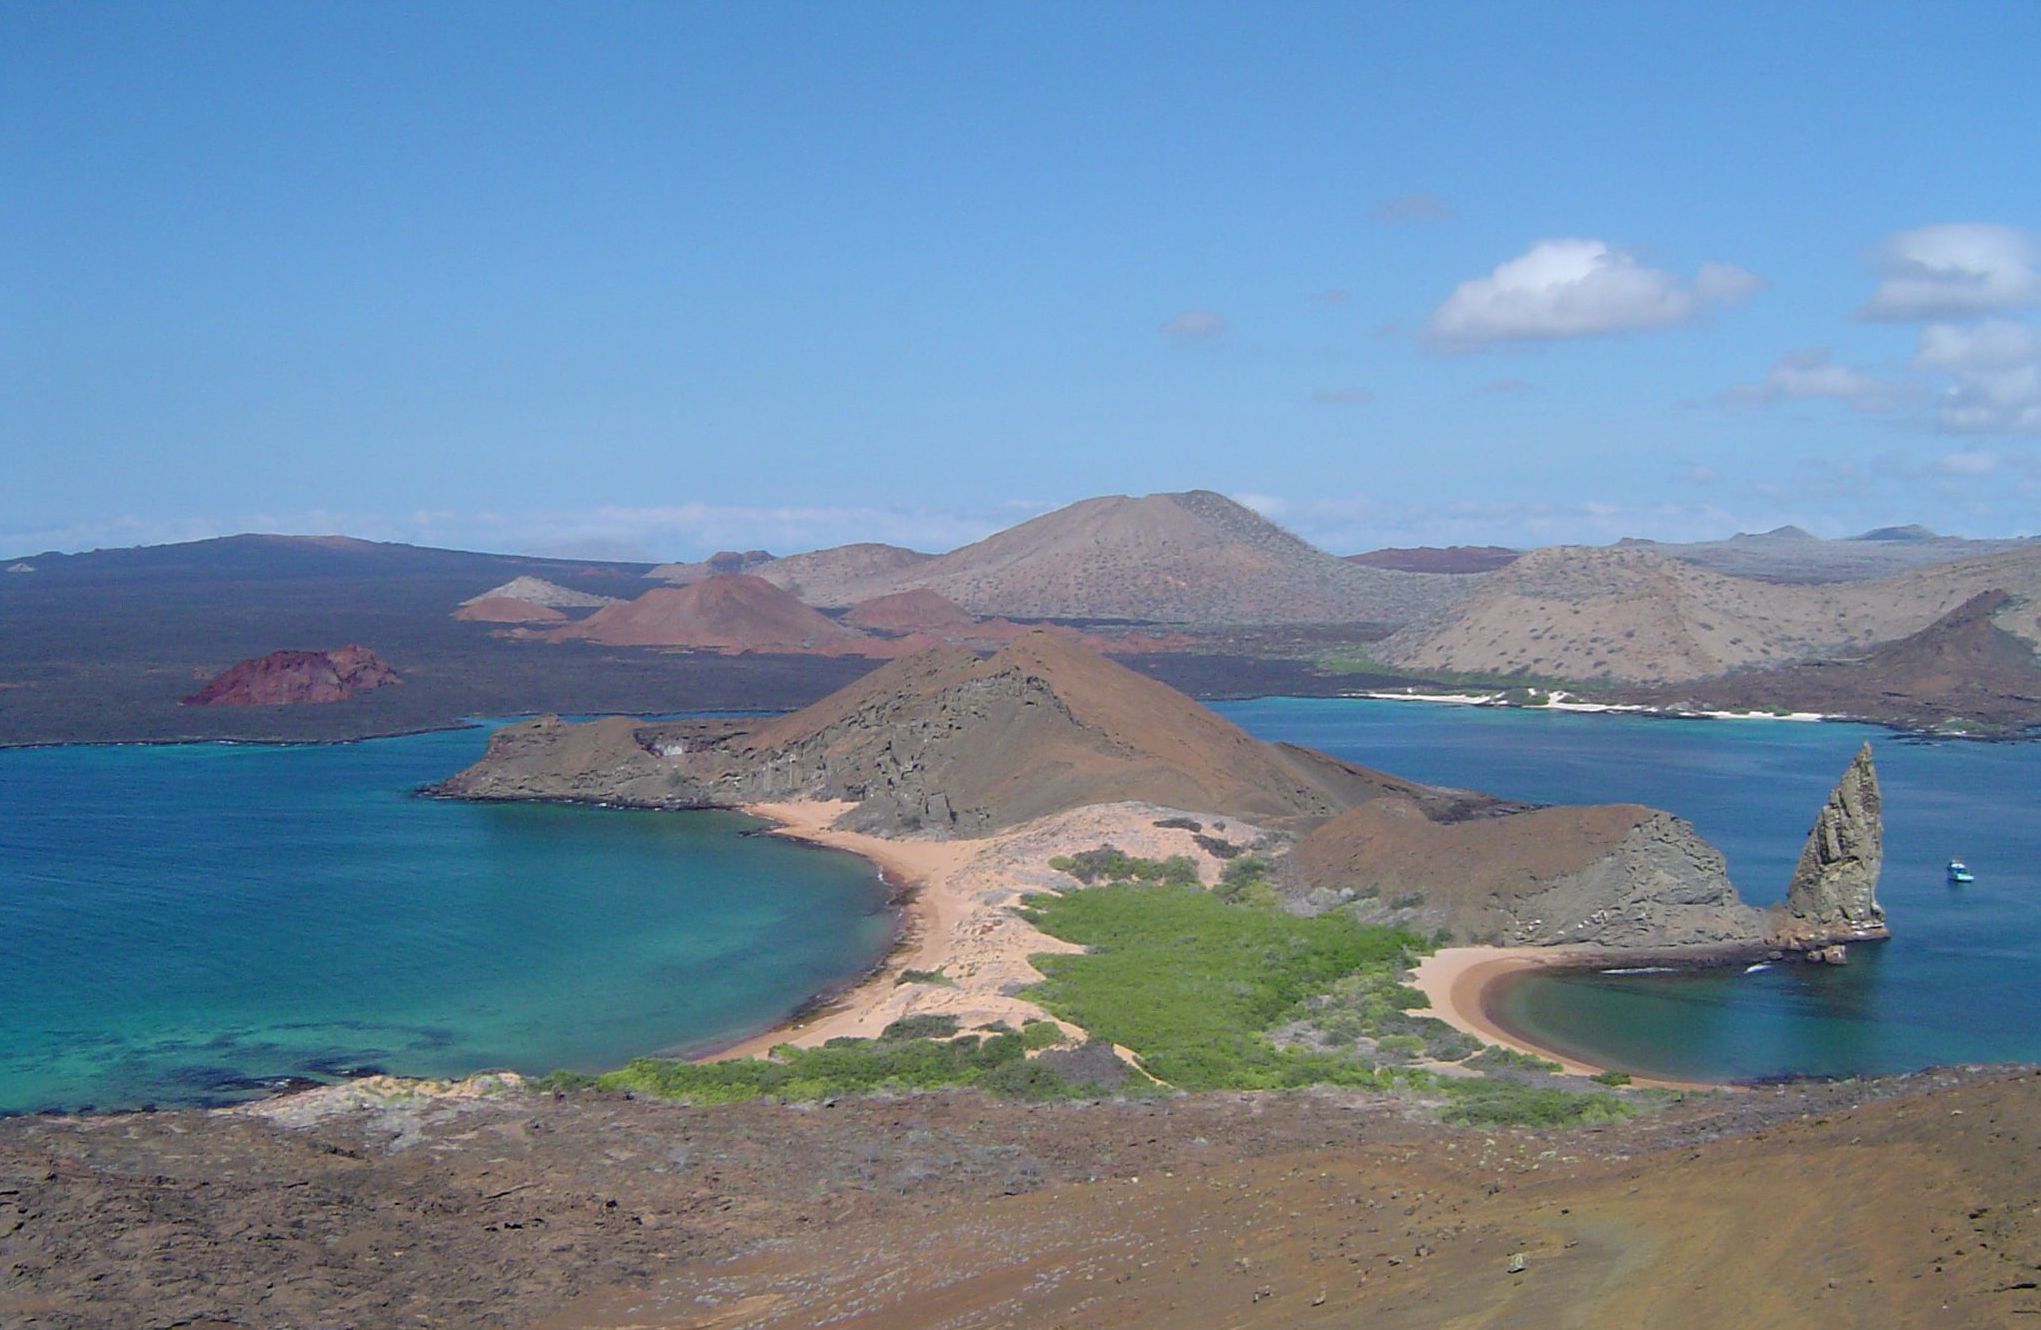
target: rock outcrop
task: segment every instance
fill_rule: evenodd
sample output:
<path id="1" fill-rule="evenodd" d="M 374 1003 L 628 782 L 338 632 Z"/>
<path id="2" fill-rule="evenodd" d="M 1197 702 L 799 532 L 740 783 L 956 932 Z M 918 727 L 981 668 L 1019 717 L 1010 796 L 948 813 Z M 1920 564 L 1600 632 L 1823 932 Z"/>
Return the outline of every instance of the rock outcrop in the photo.
<path id="1" fill-rule="evenodd" d="M 1792 878 L 1784 908 L 1787 933 L 1797 938 L 1831 943 L 1850 938 L 1876 938 L 1888 936 L 1883 909 L 1876 899 L 1876 887 L 1882 869 L 1883 851 L 1881 794 L 1869 743 L 1857 753 L 1821 809 L 1808 836 Z"/>
<path id="2" fill-rule="evenodd" d="M 841 825 L 874 832 L 976 837 L 1069 808 L 1132 800 L 1302 828 L 1364 800 L 1394 794 L 1442 818 L 1502 805 L 1485 796 L 1421 785 L 1291 746 L 1262 743 L 1178 692 L 1058 636 L 1034 632 L 984 660 L 965 648 L 937 648 L 891 663 L 805 709 L 763 722 L 643 724 L 620 718 L 578 725 L 547 718 L 499 730 L 482 761 L 443 784 L 443 793 L 476 798 L 548 798 L 666 806 L 726 805 L 789 799 L 847 800 L 855 805 Z"/>
<path id="3" fill-rule="evenodd" d="M 1440 823 L 1403 799 L 1385 798 L 1363 804 L 1318 826 L 1299 841 L 1289 858 L 1317 908 L 1356 901 L 1355 912 L 1429 930 L 1443 928 L 1458 942 L 1516 946 L 1574 944 L 1656 949 L 1756 943 L 1767 933 L 1765 914 L 1741 901 L 1728 878 L 1725 860 L 1687 822 L 1666 812 L 1634 804 L 1542 808 Z"/>
<path id="4" fill-rule="evenodd" d="M 181 700 L 187 706 L 263 706 L 337 703 L 363 692 L 403 682 L 392 668 L 374 652 L 357 644 L 327 651 L 282 650 L 236 663 L 197 692 Z"/>

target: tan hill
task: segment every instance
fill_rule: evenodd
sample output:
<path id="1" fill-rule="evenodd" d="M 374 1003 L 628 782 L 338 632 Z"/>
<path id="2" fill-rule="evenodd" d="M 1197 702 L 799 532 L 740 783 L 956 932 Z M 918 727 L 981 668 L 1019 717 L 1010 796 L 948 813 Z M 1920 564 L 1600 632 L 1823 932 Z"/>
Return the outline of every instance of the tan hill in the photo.
<path id="1" fill-rule="evenodd" d="M 2000 627 L 1995 616 L 2016 619 L 2021 610 L 2003 590 L 1990 590 L 1973 597 L 1920 631 L 1855 657 L 1811 661 L 1769 669 L 1742 671 L 1706 680 L 1657 687 L 1627 695 L 1628 699 L 1670 709 L 1713 710 L 1786 708 L 1868 718 L 1915 728 L 1936 728 L 1959 722 L 1974 729 L 2016 734 L 2041 723 L 2041 662 L 2031 644 Z"/>
<path id="2" fill-rule="evenodd" d="M 360 693 L 402 682 L 397 673 L 373 651 L 356 644 L 328 651 L 281 650 L 236 663 L 182 702 L 191 706 L 272 706 L 334 703 L 347 700 Z"/>
<path id="3" fill-rule="evenodd" d="M 509 597 L 493 596 L 467 603 L 455 611 L 452 617 L 458 620 L 476 622 L 518 624 L 561 622 L 568 617 L 559 610 L 547 605 Z"/>
<path id="4" fill-rule="evenodd" d="M 548 633 L 553 640 L 581 639 L 611 645 L 688 647 L 726 651 L 811 652 L 855 647 L 863 635 L 812 609 L 781 588 L 749 574 L 719 574 L 684 586 L 655 588 L 630 601 L 604 607 L 584 619 Z"/>
<path id="5" fill-rule="evenodd" d="M 879 543 L 856 543 L 776 559 L 748 570 L 785 588 L 809 604 L 834 608 L 847 606 L 896 590 L 902 574 L 936 557 L 907 548 Z"/>
<path id="6" fill-rule="evenodd" d="M 1980 591 L 2003 587 L 2024 598 L 2001 611 L 2000 627 L 2031 641 L 2041 641 L 2041 624 L 2032 607 L 2041 601 L 2041 546 L 1913 570 L 1876 581 L 1818 586 L 1781 584 L 1724 576 L 1638 546 L 1611 548 L 1555 547 L 1534 551 L 1484 579 L 1466 598 L 1380 643 L 1380 657 L 1411 670 L 1653 683 L 1692 680 L 1748 666 L 1779 664 L 1862 649 L 1918 631 Z"/>
<path id="7" fill-rule="evenodd" d="M 500 730 L 482 761 L 446 783 L 444 792 L 478 798 L 562 798 L 673 807 L 802 799 L 847 800 L 856 805 L 842 824 L 870 830 L 976 836 L 1067 808 L 1131 800 L 1283 825 L 1314 822 L 1367 798 L 1393 793 L 1442 816 L 1497 804 L 1485 796 L 1424 786 L 1295 747 L 1265 744 L 1174 690 L 1059 637 L 1032 633 L 985 660 L 962 648 L 940 648 L 895 661 L 801 711 L 750 726 L 642 725 L 623 717 L 577 726 L 547 718 Z"/>
<path id="8" fill-rule="evenodd" d="M 761 574 L 799 586 L 813 603 L 834 605 L 918 587 L 938 592 L 974 614 L 1037 618 L 1117 619 L 1194 624 L 1323 623 L 1402 623 L 1463 593 L 1461 579 L 1363 568 L 1321 551 L 1245 507 L 1210 490 L 1136 497 L 1110 496 L 1075 503 L 944 555 L 905 564 L 893 572 L 833 584 L 771 566 Z"/>
<path id="9" fill-rule="evenodd" d="M 1521 551 L 1499 546 L 1464 546 L 1422 547 L 1391 547 L 1345 556 L 1346 561 L 1364 566 L 1412 572 L 1454 574 L 1478 574 L 1506 566 L 1520 556 Z"/>
<path id="10" fill-rule="evenodd" d="M 612 597 L 581 592 L 548 580 L 528 575 L 522 575 L 462 602 L 463 606 L 473 606 L 490 600 L 511 600 L 555 609 L 578 608 L 594 608 L 616 603 Z"/>
<path id="11" fill-rule="evenodd" d="M 934 632 L 949 629 L 967 629 L 976 622 L 973 616 L 948 598 L 927 589 L 917 589 L 878 597 L 855 604 L 843 617 L 843 622 L 865 630 L 890 633 Z"/>

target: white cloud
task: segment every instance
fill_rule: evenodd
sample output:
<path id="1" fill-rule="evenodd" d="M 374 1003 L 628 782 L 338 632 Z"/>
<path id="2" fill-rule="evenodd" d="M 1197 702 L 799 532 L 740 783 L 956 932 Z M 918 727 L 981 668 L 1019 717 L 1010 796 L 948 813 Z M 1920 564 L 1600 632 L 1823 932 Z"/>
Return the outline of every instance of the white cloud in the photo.
<path id="1" fill-rule="evenodd" d="M 1665 328 L 1697 321 L 1712 305 L 1738 303 L 1763 286 L 1762 278 L 1729 264 L 1705 264 L 1691 281 L 1640 263 L 1635 256 L 1594 239 L 1556 239 L 1537 242 L 1523 255 L 1499 265 L 1490 275 L 1464 282 L 1432 313 L 1426 328 L 1431 340 L 1448 349 L 1468 349 L 1496 342 L 1549 340 Z"/>
<path id="2" fill-rule="evenodd" d="M 1437 194 L 1421 191 L 1395 197 L 1383 201 L 1372 210 L 1372 216 L 1377 220 L 1395 224 L 1416 224 L 1437 223 L 1451 220 L 1455 214 L 1451 205 Z"/>
<path id="3" fill-rule="evenodd" d="M 1956 223 L 1929 226 L 1899 233 L 1886 240 L 1878 255 L 1879 284 L 1858 317 L 1875 321 L 1908 321 L 1973 317 L 2041 305 L 2041 249 L 2033 235 L 2014 227 L 1979 223 Z"/>
<path id="4" fill-rule="evenodd" d="M 1812 399 L 1835 399 L 1864 410 L 1878 410 L 1892 405 L 1899 392 L 1898 387 L 1833 361 L 1825 348 L 1792 353 L 1779 360 L 1759 383 L 1734 386 L 1722 395 L 1724 401 L 1732 404 L 1765 405 Z"/>
<path id="5" fill-rule="evenodd" d="M 1968 450 L 1948 454 L 1939 459 L 1936 464 L 1938 469 L 1948 474 L 1963 476 L 1979 476 L 1990 475 L 1998 469 L 1999 459 L 1997 454 L 1983 450 Z"/>
<path id="6" fill-rule="evenodd" d="M 1192 341 L 1213 338 L 1225 332 L 1228 326 L 1227 320 L 1221 315 L 1210 310 L 1190 309 L 1179 312 L 1163 324 L 1161 330 L 1167 336 L 1182 341 Z"/>
<path id="7" fill-rule="evenodd" d="M 1922 330 L 1913 363 L 1916 368 L 1954 380 L 1939 397 L 1937 412 L 1941 427 L 1958 433 L 2041 433 L 2041 328 L 2005 320 L 1992 320 L 1973 325 L 1932 324 Z"/>

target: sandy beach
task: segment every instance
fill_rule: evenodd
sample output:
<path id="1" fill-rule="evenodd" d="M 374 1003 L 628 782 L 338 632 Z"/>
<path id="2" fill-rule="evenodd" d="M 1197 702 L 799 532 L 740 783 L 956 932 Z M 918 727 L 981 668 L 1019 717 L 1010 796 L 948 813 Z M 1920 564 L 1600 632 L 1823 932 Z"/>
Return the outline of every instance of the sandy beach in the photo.
<path id="1" fill-rule="evenodd" d="M 1412 984 L 1430 999 L 1432 1014 L 1455 1028 L 1484 1041 L 1557 1062 L 1567 1074 L 1591 1076 L 1610 1069 L 1531 1042 L 1494 1020 L 1487 1003 L 1501 982 L 1539 969 L 1607 967 L 1621 959 L 1602 949 L 1578 947 L 1471 947 L 1444 948 L 1425 958 L 1413 972 Z M 1728 1087 L 1710 1083 L 1632 1076 L 1634 1085 L 1673 1089 L 1716 1089 Z"/>
<path id="2" fill-rule="evenodd" d="M 763 1055 L 779 1044 L 814 1046 L 839 1036 L 875 1038 L 889 1023 L 910 1015 L 952 1015 L 964 1029 L 1000 1021 L 1016 1026 L 1050 1016 L 1014 993 L 1041 979 L 1030 956 L 1079 949 L 1038 931 L 1013 912 L 1026 896 L 1062 891 L 1070 879 L 1048 867 L 1049 858 L 1110 843 L 1139 857 L 1191 856 L 1207 881 L 1216 881 L 1221 862 L 1198 845 L 1189 830 L 1155 826 L 1158 820 L 1186 816 L 1179 811 L 1141 803 L 1096 805 L 1046 817 L 992 837 L 973 839 L 885 838 L 833 826 L 851 804 L 811 801 L 747 805 L 742 811 L 776 824 L 777 834 L 862 855 L 878 865 L 898 894 L 903 915 L 901 942 L 873 974 L 807 1014 L 707 1055 L 705 1061 Z M 1245 843 L 1259 837 L 1263 829 L 1235 821 L 1225 834 Z M 899 982 L 906 971 L 942 973 L 945 982 Z"/>

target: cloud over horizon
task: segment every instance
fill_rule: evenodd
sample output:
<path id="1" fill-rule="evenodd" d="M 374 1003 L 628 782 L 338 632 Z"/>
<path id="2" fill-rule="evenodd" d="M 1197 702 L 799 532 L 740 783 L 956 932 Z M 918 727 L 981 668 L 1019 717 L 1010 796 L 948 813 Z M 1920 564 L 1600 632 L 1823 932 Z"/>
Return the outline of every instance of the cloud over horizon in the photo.
<path id="1" fill-rule="evenodd" d="M 2041 434 L 2041 328 L 2007 320 L 1991 320 L 1974 325 L 1932 324 L 1922 329 L 1913 363 L 1918 369 L 1947 375 L 1954 381 L 1937 400 L 1937 420 L 1943 429 L 1957 433 L 2006 433 Z"/>
<path id="2" fill-rule="evenodd" d="M 1969 318 L 2041 306 L 2041 248 L 2032 234 L 2012 226 L 1980 223 L 1946 223 L 1896 233 L 1881 245 L 1876 261 L 1880 283 L 1858 313 L 1860 319 L 1876 322 L 1905 322 Z"/>
<path id="3" fill-rule="evenodd" d="M 1816 348 L 1788 354 L 1775 363 L 1764 379 L 1756 383 L 1736 385 L 1722 395 L 1723 402 L 1733 405 L 1766 405 L 1813 399 L 1837 399 L 1861 410 L 1872 411 L 1890 408 L 1902 394 L 1901 387 L 1832 361 L 1827 348 Z"/>
<path id="4" fill-rule="evenodd" d="M 1435 346 L 1448 351 L 1471 350 L 1502 342 L 1549 341 L 1669 328 L 1695 322 L 1714 307 L 1740 303 L 1763 287 L 1764 280 L 1735 265 L 1713 262 L 1702 265 L 1690 279 L 1644 265 L 1633 254 L 1594 239 L 1566 238 L 1537 241 L 1522 255 L 1498 265 L 1488 276 L 1462 282 L 1429 317 L 1424 334 Z"/>

